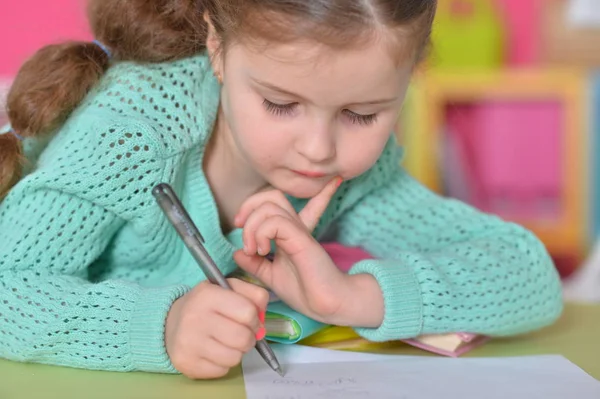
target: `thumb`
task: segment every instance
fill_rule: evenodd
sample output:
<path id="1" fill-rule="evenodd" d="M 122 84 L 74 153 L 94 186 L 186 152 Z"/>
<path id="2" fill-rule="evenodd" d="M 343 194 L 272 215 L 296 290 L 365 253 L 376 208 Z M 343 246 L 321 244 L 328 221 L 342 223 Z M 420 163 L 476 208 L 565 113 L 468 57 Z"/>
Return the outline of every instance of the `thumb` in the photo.
<path id="1" fill-rule="evenodd" d="M 314 197 L 310 199 L 305 207 L 298 214 L 301 220 L 308 230 L 312 232 L 317 225 L 322 215 L 325 211 L 337 189 L 343 181 L 342 177 L 337 177 L 330 182 Z"/>
<path id="2" fill-rule="evenodd" d="M 262 282 L 268 285 L 271 280 L 271 261 L 264 257 L 257 255 L 248 255 L 243 252 L 243 250 L 238 250 L 233 255 L 234 260 L 239 267 L 245 271 L 259 279 Z"/>

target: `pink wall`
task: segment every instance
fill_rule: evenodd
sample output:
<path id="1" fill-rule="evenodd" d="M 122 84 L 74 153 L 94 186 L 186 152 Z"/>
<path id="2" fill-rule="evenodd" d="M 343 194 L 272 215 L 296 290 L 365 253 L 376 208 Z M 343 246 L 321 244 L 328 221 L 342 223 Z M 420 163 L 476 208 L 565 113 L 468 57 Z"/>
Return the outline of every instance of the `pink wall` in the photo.
<path id="1" fill-rule="evenodd" d="M 0 43 L 2 62 L 0 62 L 0 77 L 9 77 L 14 75 L 22 63 L 39 48 L 45 45 L 70 39 L 90 40 L 85 12 L 86 0 L 3 0 L 1 8 Z"/>

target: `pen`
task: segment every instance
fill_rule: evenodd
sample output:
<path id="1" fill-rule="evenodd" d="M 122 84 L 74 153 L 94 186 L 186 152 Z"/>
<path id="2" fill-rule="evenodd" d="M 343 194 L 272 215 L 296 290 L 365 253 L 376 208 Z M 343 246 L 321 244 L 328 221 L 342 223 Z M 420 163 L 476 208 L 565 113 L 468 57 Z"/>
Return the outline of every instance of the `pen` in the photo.
<path id="1" fill-rule="evenodd" d="M 228 282 L 204 247 L 204 239 L 177 196 L 171 187 L 165 183 L 161 183 L 154 187 L 152 193 L 160 207 L 176 230 L 208 279 L 212 284 L 217 284 L 223 288 L 230 290 L 232 289 Z M 274 353 L 264 338 L 257 341 L 255 348 L 270 367 L 280 375 L 284 377 L 284 373 Z"/>

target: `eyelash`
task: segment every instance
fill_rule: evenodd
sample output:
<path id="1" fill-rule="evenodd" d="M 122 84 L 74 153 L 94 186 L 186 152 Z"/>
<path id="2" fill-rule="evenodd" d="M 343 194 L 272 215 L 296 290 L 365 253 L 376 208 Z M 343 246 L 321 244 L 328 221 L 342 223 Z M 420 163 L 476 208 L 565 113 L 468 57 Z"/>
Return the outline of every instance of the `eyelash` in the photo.
<path id="1" fill-rule="evenodd" d="M 365 126 L 370 125 L 376 122 L 377 118 L 377 114 L 373 114 L 365 115 L 357 114 L 351 111 L 347 110 L 343 110 L 342 112 L 347 116 L 352 123 L 361 125 Z"/>
<path id="2" fill-rule="evenodd" d="M 292 114 L 298 103 L 282 104 L 277 104 L 269 101 L 265 99 L 263 103 L 267 111 L 277 116 L 288 116 Z"/>
<path id="3" fill-rule="evenodd" d="M 298 104 L 297 103 L 283 104 L 277 104 L 269 101 L 265 99 L 263 103 L 267 111 L 277 116 L 291 116 Z M 342 111 L 350 121 L 351 123 L 365 126 L 370 125 L 376 122 L 377 118 L 377 114 L 361 115 L 348 110 L 344 110 Z"/>

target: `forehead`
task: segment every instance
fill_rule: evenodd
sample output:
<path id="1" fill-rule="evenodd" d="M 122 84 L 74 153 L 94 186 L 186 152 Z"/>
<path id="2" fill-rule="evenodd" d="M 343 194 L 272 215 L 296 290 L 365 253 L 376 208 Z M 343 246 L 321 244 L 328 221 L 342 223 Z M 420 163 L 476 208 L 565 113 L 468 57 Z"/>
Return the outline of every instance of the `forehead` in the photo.
<path id="1" fill-rule="evenodd" d="M 334 104 L 342 102 L 359 102 L 382 97 L 393 97 L 402 93 L 408 83 L 414 63 L 407 57 L 406 61 L 400 62 L 391 55 L 388 44 L 381 40 L 375 40 L 359 46 L 341 49 L 336 49 L 311 41 L 298 41 L 291 43 L 264 43 L 260 46 L 239 43 L 227 48 L 225 61 L 246 78 L 268 82 L 312 99 L 317 99 Z"/>

